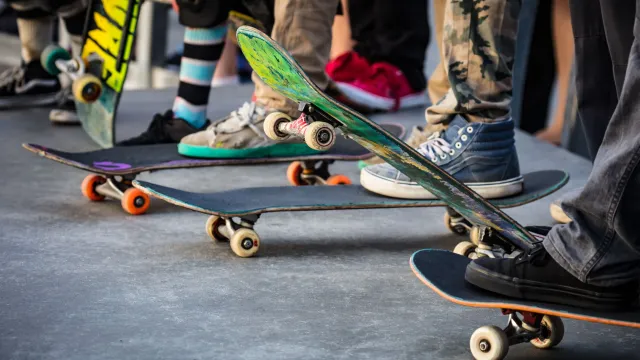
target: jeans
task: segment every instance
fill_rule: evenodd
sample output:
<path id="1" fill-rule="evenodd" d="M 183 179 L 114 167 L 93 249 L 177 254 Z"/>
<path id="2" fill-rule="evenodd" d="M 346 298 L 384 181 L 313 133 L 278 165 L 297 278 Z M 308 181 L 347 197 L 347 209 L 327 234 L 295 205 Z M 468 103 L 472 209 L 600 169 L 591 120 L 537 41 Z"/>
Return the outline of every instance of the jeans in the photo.
<path id="1" fill-rule="evenodd" d="M 640 57 L 640 23 L 639 18 L 640 0 L 634 3 L 626 1 L 614 2 L 619 14 L 635 14 L 633 28 L 626 21 L 603 21 L 611 59 L 620 59 L 620 53 L 612 53 L 612 48 L 618 49 L 615 45 L 623 39 L 635 38 L 631 46 L 624 79 L 617 104 L 610 119 L 594 162 L 594 166 L 584 189 L 564 201 L 562 208 L 573 221 L 553 228 L 543 242 L 544 247 L 557 262 L 580 280 L 596 286 L 617 286 L 637 279 L 640 274 L 640 234 L 637 223 L 640 212 L 640 170 L 637 165 L 640 160 Z M 576 43 L 578 65 L 593 60 L 600 61 L 601 53 L 591 55 L 591 47 L 580 46 Z M 578 97 L 602 95 L 603 90 L 600 86 L 579 90 Z M 603 0 L 600 5 L 606 5 L 607 0 Z M 584 56 L 596 56 L 598 59 L 590 58 Z"/>

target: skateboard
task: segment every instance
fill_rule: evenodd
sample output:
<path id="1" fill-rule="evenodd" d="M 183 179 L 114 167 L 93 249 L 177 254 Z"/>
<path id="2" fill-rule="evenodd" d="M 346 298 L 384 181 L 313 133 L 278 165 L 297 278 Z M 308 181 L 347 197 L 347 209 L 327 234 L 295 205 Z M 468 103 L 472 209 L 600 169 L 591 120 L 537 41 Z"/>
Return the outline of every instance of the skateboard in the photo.
<path id="1" fill-rule="evenodd" d="M 506 240 L 505 244 L 521 249 L 528 249 L 535 240 L 526 229 L 497 208 L 406 144 L 362 115 L 336 101 L 322 92 L 309 78 L 286 50 L 262 32 L 251 27 L 243 26 L 238 29 L 237 34 L 238 43 L 250 65 L 259 77 L 274 90 L 298 103 L 302 115 L 295 121 L 277 113 L 270 114 L 264 124 L 266 134 L 273 139 L 285 139 L 290 136 L 302 137 L 312 149 L 329 149 L 336 140 L 335 128 L 339 128 L 345 136 L 354 140 L 382 158 L 435 195 L 472 224 L 494 230 L 498 235 Z"/>
<path id="2" fill-rule="evenodd" d="M 72 89 L 77 113 L 84 129 L 94 142 L 104 148 L 112 147 L 115 142 L 115 122 L 116 112 L 123 89 L 131 57 L 141 0 L 91 0 L 88 9 L 83 38 L 83 48 L 81 56 L 72 56 L 64 49 L 56 45 L 48 46 L 41 56 L 42 65 L 50 73 L 54 75 L 65 73 L 72 79 Z"/>
<path id="3" fill-rule="evenodd" d="M 426 207 L 447 206 L 445 202 L 438 200 L 411 200 L 390 198 L 372 193 L 358 185 L 351 185 L 335 187 L 314 187 L 310 188 L 292 187 L 260 187 L 239 189 L 214 193 L 197 193 L 185 191 L 141 181 L 134 181 L 133 185 L 147 194 L 188 209 L 211 215 L 206 224 L 206 232 L 214 241 L 229 241 L 232 251 L 239 257 L 251 257 L 257 253 L 261 241 L 254 228 L 261 214 L 270 212 L 309 211 L 384 208 Z M 539 199 L 552 193 L 567 183 L 569 175 L 562 171 L 553 170 L 535 172 L 524 175 L 526 187 L 525 191 L 515 196 L 491 200 L 492 205 L 503 208 L 516 207 Z M 477 236 L 481 233 L 462 217 L 450 210 L 445 213 L 445 225 L 453 232 L 463 235 L 469 231 L 473 242 L 479 243 Z M 465 255 L 475 250 L 475 245 L 466 241 L 460 243 L 456 248 Z"/>
<path id="4" fill-rule="evenodd" d="M 640 308 L 623 311 L 614 311 L 592 310 L 562 305 L 514 299 L 489 292 L 465 282 L 465 271 L 470 259 L 444 250 L 427 249 L 418 251 L 412 255 L 410 262 L 413 271 L 421 281 L 443 298 L 460 305 L 472 307 L 501 309 L 503 315 L 508 315 L 508 324 L 504 330 L 494 326 L 484 326 L 478 329 L 471 335 L 470 349 L 476 360 L 499 360 L 505 357 L 511 345 L 529 342 L 534 346 L 541 349 L 547 349 L 560 344 L 564 334 L 564 326 L 561 318 L 565 318 L 626 327 L 640 328 Z"/>
<path id="5" fill-rule="evenodd" d="M 149 199 L 146 194 L 132 187 L 131 183 L 139 173 L 171 169 L 232 165 L 275 163 L 293 161 L 286 174 L 293 185 L 334 185 L 350 183 L 350 179 L 343 175 L 330 175 L 329 166 L 335 160 L 356 161 L 371 157 L 371 153 L 354 142 L 345 139 L 328 151 L 313 155 L 286 157 L 231 159 L 200 159 L 184 157 L 178 154 L 176 144 L 167 144 L 111 148 L 85 152 L 70 153 L 35 144 L 22 144 L 25 149 L 57 162 L 93 173 L 85 178 L 81 186 L 83 195 L 93 201 L 101 201 L 107 197 L 121 201 L 124 210 L 134 216 L 146 212 L 149 206 Z M 405 132 L 404 126 L 397 124 L 382 124 L 383 128 L 403 138 Z"/>

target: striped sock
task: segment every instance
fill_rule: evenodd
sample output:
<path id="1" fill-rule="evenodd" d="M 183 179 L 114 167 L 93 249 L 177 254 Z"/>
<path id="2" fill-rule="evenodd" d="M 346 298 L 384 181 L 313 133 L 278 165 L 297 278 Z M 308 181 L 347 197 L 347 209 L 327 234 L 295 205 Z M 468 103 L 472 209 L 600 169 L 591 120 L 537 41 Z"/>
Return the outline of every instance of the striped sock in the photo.
<path id="1" fill-rule="evenodd" d="M 196 28 L 187 28 L 184 37 L 184 50 L 181 62 L 178 93 L 173 106 L 174 117 L 183 119 L 196 128 L 201 128 L 206 122 L 206 113 L 211 85 L 217 62 L 221 55 L 227 33 L 227 24 L 206 29 Z"/>

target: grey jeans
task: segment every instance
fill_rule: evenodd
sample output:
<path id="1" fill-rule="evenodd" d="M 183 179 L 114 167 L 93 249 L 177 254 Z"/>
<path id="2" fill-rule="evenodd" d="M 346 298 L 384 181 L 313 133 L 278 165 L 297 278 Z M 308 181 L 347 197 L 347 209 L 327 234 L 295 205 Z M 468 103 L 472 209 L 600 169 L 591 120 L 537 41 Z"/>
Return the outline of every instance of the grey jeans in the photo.
<path id="1" fill-rule="evenodd" d="M 607 39 L 618 39 L 629 36 L 631 30 L 635 38 L 629 54 L 628 63 L 618 103 L 609 122 L 601 145 L 595 158 L 593 169 L 584 189 L 562 203 L 562 208 L 573 221 L 568 224 L 555 226 L 543 242 L 544 247 L 557 262 L 579 279 L 590 284 L 600 286 L 614 286 L 638 279 L 640 271 L 640 170 L 637 166 L 640 158 L 640 75 L 640 0 L 636 0 L 635 4 L 631 3 L 629 11 L 636 14 L 633 28 L 604 23 Z M 588 90 L 598 92 L 603 90 L 594 87 Z M 577 57 L 584 56 L 578 49 Z"/>

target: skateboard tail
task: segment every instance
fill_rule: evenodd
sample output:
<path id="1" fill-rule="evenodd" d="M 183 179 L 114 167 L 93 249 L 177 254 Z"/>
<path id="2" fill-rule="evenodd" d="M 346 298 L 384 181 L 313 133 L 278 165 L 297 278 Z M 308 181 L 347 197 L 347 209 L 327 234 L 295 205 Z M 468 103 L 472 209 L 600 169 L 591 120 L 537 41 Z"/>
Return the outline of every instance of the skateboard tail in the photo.
<path id="1" fill-rule="evenodd" d="M 520 248 L 525 249 L 530 247 L 535 240 L 522 226 L 455 179 L 404 143 L 354 111 L 328 98 L 308 77 L 293 58 L 283 48 L 261 32 L 250 27 L 245 26 L 238 28 L 237 35 L 238 43 L 251 66 L 264 82 L 281 94 L 297 102 L 303 101 L 314 105 L 339 123 L 342 131 L 349 137 L 383 158 L 389 163 L 430 191 L 439 198 L 444 200 L 461 215 L 475 224 L 491 227 Z"/>

